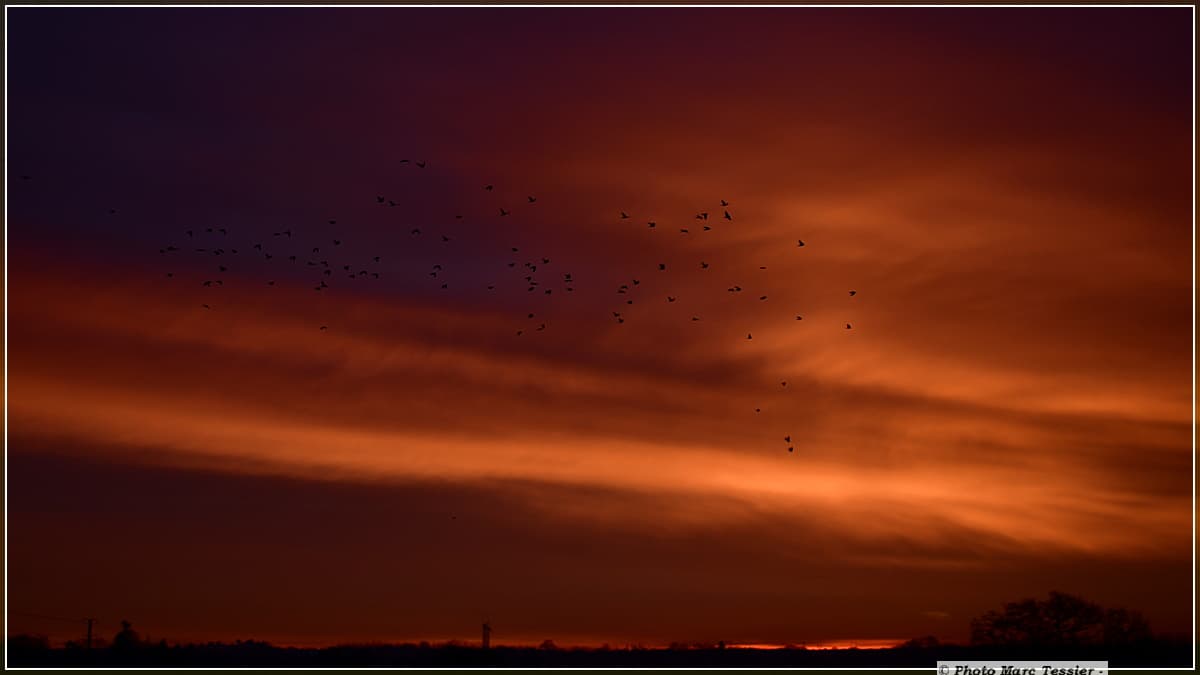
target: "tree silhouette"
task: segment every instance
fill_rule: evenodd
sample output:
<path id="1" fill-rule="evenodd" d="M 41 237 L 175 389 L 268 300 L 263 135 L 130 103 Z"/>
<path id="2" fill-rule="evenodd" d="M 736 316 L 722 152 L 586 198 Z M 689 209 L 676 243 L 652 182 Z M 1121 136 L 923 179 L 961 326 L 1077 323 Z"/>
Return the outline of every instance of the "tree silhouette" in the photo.
<path id="1" fill-rule="evenodd" d="M 1149 625 L 1141 615 L 1121 608 L 1107 609 L 1076 596 L 1052 591 L 1047 600 L 1027 599 L 1006 604 L 1002 610 L 993 610 L 971 621 L 971 644 L 976 645 L 1039 646 L 1071 646 L 1095 644 L 1130 644 L 1145 641 L 1151 637 Z"/>
<path id="2" fill-rule="evenodd" d="M 141 643 L 141 639 L 138 633 L 132 629 L 132 624 L 126 620 L 121 621 L 122 628 L 114 637 L 110 648 L 118 650 L 126 650 L 138 647 Z"/>

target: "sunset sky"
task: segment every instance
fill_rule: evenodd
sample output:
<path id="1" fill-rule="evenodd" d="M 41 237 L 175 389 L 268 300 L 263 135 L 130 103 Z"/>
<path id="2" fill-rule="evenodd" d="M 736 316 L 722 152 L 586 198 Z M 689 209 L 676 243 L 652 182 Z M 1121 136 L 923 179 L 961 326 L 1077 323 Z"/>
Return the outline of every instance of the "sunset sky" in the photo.
<path id="1" fill-rule="evenodd" d="M 172 641 L 262 639 L 283 644 L 478 639 L 480 620 L 491 618 L 495 643 L 664 644 L 673 641 L 870 644 L 927 635 L 965 642 L 971 616 L 1054 589 L 1143 611 L 1156 631 L 1191 632 L 1192 420 L 1192 9 L 499 9 L 15 9 L 7 10 L 7 493 L 8 631 L 77 638 L 82 626 L 33 616 L 97 617 L 106 638 L 127 618 L 142 632 Z"/>

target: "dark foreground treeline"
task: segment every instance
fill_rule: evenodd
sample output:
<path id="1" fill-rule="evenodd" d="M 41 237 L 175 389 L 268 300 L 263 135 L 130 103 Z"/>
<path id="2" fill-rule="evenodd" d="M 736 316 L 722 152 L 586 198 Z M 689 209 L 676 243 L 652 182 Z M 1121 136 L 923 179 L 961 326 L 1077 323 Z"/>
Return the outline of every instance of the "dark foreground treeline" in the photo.
<path id="1" fill-rule="evenodd" d="M 386 666 L 437 667 L 507 666 L 512 667 L 678 667 L 899 666 L 931 666 L 939 660 L 1107 660 L 1111 666 L 1140 667 L 1185 666 L 1191 664 L 1191 643 L 1184 641 L 1156 640 L 1118 647 L 1089 646 L 1024 648 L 985 646 L 906 646 L 889 649 L 808 650 L 804 649 L 548 649 L 513 647 L 481 648 L 451 645 L 352 645 L 321 648 L 299 648 L 277 647 L 261 642 L 220 643 L 146 646 L 136 649 L 40 648 L 9 643 L 9 666 L 52 667 L 89 666 L 223 667 L 240 666 L 317 667 Z"/>

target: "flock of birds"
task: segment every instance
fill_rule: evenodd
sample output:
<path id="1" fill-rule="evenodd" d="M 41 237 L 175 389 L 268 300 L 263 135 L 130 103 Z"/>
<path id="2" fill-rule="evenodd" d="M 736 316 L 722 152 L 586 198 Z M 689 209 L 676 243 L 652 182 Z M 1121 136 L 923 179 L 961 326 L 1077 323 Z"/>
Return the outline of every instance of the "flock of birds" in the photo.
<path id="1" fill-rule="evenodd" d="M 344 254 L 345 234 L 327 234 L 321 238 L 302 242 L 298 232 L 290 228 L 271 232 L 270 237 L 235 241 L 228 227 L 213 226 L 179 232 L 181 241 L 165 244 L 158 249 L 159 255 L 170 259 L 181 253 L 190 253 L 211 258 L 209 273 L 199 282 L 202 288 L 215 290 L 226 286 L 225 274 L 230 272 L 234 260 L 257 260 L 273 269 L 281 265 L 310 272 L 313 293 L 327 293 L 335 276 L 353 281 L 379 281 L 384 275 L 383 256 L 377 255 L 355 260 L 351 254 Z M 505 265 L 518 273 L 520 283 L 527 293 L 549 296 L 556 290 L 566 293 L 575 293 L 575 279 L 571 271 L 555 275 L 553 283 L 537 273 L 552 264 L 552 258 L 540 254 L 520 263 L 521 247 L 512 246 L 508 248 Z M 627 319 L 622 310 L 634 304 L 633 294 L 642 286 L 642 278 L 632 278 L 614 288 L 620 305 L 610 313 L 616 324 L 625 324 Z M 433 263 L 425 274 L 444 291 L 451 287 L 443 276 L 447 268 L 441 263 Z M 709 211 L 699 211 L 693 218 L 701 233 L 713 231 Z M 735 222 L 730 201 L 719 199 L 720 219 L 727 223 Z M 385 195 L 375 195 L 373 203 L 380 208 L 397 208 L 401 202 Z M 526 322 L 538 319 L 535 332 L 547 331 L 547 324 L 532 310 L 524 313 Z M 400 160 L 400 164 L 421 170 L 429 166 L 425 160 Z M 406 234 L 412 239 L 424 238 L 433 234 L 413 226 Z M 513 214 L 513 208 L 496 205 L 497 218 L 505 218 Z M 633 217 L 625 210 L 617 210 L 617 222 L 632 221 Z M 215 299 L 200 303 L 201 310 L 212 311 L 218 306 Z M 434 240 L 447 245 L 454 239 L 440 231 Z M 782 437 L 789 454 L 796 449 L 789 434 Z M 527 195 L 522 206 L 531 207 L 539 202 L 535 195 Z M 741 294 L 744 288 L 735 284 L 726 289 L 729 294 Z M 711 266 L 707 260 L 699 260 L 698 269 L 706 272 Z M 668 273 L 668 263 L 657 263 L 657 273 Z M 691 235 L 694 227 L 678 227 L 680 235 Z M 177 280 L 176 270 L 164 271 L 166 279 Z M 659 226 L 655 220 L 648 220 L 645 227 L 655 231 Z M 339 228 L 338 219 L 327 219 L 328 228 Z M 495 184 L 482 185 L 483 192 L 494 193 Z M 487 292 L 497 291 L 497 283 L 485 283 Z M 530 323 L 515 331 L 516 336 L 524 336 Z M 680 298 L 668 293 L 664 302 L 674 303 Z M 113 218 L 120 213 L 117 208 L 108 208 L 108 215 Z M 264 284 L 275 287 L 278 278 L 267 278 Z M 795 249 L 807 246 L 803 239 L 796 239 Z M 318 331 L 330 330 L 327 324 L 319 324 Z M 701 316 L 691 315 L 691 322 L 701 322 Z M 758 302 L 767 302 L 768 295 L 758 296 Z M 853 330 L 852 323 L 846 322 L 843 330 Z M 31 175 L 20 175 L 23 181 L 33 180 Z M 789 382 L 782 380 L 779 388 L 786 389 Z M 857 290 L 848 290 L 849 298 L 857 295 Z M 745 340 L 753 340 L 753 332 L 747 332 Z M 803 315 L 795 314 L 795 321 L 803 321 Z M 755 407 L 755 414 L 762 413 L 762 407 Z M 461 221 L 464 215 L 456 214 L 454 219 Z"/>

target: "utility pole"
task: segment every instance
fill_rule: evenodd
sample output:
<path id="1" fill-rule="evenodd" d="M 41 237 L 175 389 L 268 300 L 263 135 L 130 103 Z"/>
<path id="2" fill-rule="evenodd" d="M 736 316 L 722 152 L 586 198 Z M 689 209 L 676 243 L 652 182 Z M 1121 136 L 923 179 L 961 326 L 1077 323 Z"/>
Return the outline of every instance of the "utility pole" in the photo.
<path id="1" fill-rule="evenodd" d="M 87 626 L 86 647 L 89 651 L 92 647 L 93 639 L 93 625 L 96 619 L 92 618 L 86 618 Z"/>
<path id="2" fill-rule="evenodd" d="M 490 622 L 485 620 L 482 625 L 482 649 L 487 650 L 490 646 L 490 635 L 492 630 L 490 624 Z"/>

